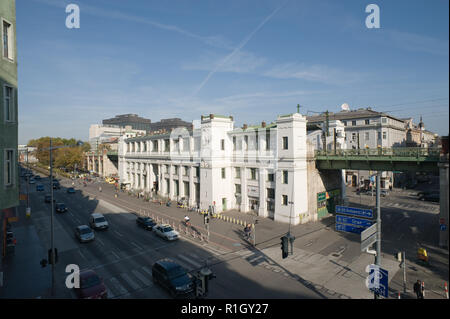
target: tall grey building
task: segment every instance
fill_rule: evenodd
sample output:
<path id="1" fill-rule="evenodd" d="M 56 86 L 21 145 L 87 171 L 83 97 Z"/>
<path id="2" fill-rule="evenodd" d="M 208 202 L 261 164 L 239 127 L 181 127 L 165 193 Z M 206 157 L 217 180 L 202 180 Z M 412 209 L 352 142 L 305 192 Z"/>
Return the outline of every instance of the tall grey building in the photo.
<path id="1" fill-rule="evenodd" d="M 116 125 L 120 127 L 131 126 L 132 129 L 150 131 L 151 129 L 151 120 L 140 117 L 136 114 L 124 114 L 122 115 L 118 115 L 113 118 L 103 120 L 101 124 L 108 125 Z"/>

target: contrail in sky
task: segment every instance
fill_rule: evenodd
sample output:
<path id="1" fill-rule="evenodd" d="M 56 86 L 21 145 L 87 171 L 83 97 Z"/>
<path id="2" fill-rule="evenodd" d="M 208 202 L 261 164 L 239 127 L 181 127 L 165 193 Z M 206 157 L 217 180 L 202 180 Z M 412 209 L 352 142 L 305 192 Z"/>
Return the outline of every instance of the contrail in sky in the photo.
<path id="1" fill-rule="evenodd" d="M 283 7 L 284 7 L 289 0 L 286 3 L 276 9 L 259 24 L 241 43 L 228 55 L 218 64 L 216 66 L 207 76 L 194 92 L 191 96 L 195 96 L 218 70 L 242 49 L 251 39 L 269 20 Z"/>

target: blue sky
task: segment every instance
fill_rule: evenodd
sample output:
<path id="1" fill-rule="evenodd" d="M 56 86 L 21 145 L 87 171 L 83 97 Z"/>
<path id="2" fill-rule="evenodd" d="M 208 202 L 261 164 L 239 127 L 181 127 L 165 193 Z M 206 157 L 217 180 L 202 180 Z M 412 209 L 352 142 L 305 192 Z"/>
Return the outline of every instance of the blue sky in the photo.
<path id="1" fill-rule="evenodd" d="M 276 1 L 272 0 L 234 1 L 175 0 L 165 1 L 139 0 L 16 0 L 19 77 L 19 144 L 43 136 L 75 137 L 87 141 L 89 126 L 118 114 L 135 113 L 155 122 L 162 118 L 178 117 L 188 121 L 199 119 L 202 114 L 214 113 L 233 116 L 237 125 L 274 121 L 278 115 L 295 112 L 297 103 L 302 105 L 301 112 L 339 111 L 342 103 L 348 103 L 351 109 L 368 107 L 400 117 L 414 117 L 417 123 L 421 114 L 428 130 L 447 135 L 449 131 L 449 33 L 449 2 L 445 0 L 421 1 L 300 0 Z M 73 2 L 80 6 L 80 29 L 67 29 L 65 6 Z M 367 29 L 365 7 L 373 2 L 380 7 L 380 29 Z"/>

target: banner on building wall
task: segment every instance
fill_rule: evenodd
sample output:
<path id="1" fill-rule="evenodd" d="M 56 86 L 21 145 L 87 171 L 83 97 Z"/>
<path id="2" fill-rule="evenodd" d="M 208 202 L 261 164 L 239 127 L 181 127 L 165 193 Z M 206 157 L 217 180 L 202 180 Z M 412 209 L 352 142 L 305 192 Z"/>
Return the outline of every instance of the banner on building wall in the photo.
<path id="1" fill-rule="evenodd" d="M 259 187 L 255 186 L 248 186 L 247 189 L 247 195 L 251 197 L 258 197 L 258 199 L 260 195 L 259 192 Z"/>

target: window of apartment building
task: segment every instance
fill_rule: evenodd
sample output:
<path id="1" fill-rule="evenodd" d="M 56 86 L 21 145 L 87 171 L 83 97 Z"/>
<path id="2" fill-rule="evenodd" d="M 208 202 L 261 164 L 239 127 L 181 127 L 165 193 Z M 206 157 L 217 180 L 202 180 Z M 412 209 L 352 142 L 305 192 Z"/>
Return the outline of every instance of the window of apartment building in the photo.
<path id="1" fill-rule="evenodd" d="M 143 145 L 142 152 L 147 152 L 147 142 L 143 142 Z"/>
<path id="2" fill-rule="evenodd" d="M 283 171 L 283 184 L 288 184 L 288 171 L 284 170 L 286 171 Z"/>
<path id="3" fill-rule="evenodd" d="M 127 153 L 130 152 L 130 143 L 126 143 L 126 151 Z"/>
<path id="4" fill-rule="evenodd" d="M 4 110 L 4 117 L 6 122 L 14 122 L 14 114 L 15 116 L 14 107 L 13 94 L 14 90 L 12 87 L 8 86 L 4 86 L 3 90 L 4 102 L 3 100 Z"/>
<path id="5" fill-rule="evenodd" d="M 164 140 L 165 146 L 165 147 L 164 151 L 166 152 L 170 152 L 170 141 L 171 140 L 168 139 Z"/>
<path id="6" fill-rule="evenodd" d="M 356 126 L 356 120 L 353 120 L 352 122 L 352 126 Z"/>
<path id="7" fill-rule="evenodd" d="M 179 139 L 175 139 L 173 140 L 174 146 L 174 151 L 177 152 L 179 151 Z"/>
<path id="8" fill-rule="evenodd" d="M 153 152 L 158 152 L 158 141 L 156 140 L 154 141 L 153 142 Z"/>
<path id="9" fill-rule="evenodd" d="M 174 168 L 174 174 L 177 175 L 178 175 L 178 166 L 175 165 Z"/>
<path id="10" fill-rule="evenodd" d="M 196 175 L 194 176 L 199 177 L 200 177 L 200 167 L 196 166 L 198 167 L 195 167 L 196 171 L 195 169 Z"/>
<path id="11" fill-rule="evenodd" d="M 241 194 L 241 185 L 239 184 L 235 184 L 235 193 L 237 194 Z"/>
<path id="12" fill-rule="evenodd" d="M 356 141 L 357 139 L 357 134 L 356 133 L 352 133 L 352 141 Z"/>
<path id="13" fill-rule="evenodd" d="M 13 32 L 13 28 L 11 24 L 5 20 L 2 19 L 2 29 L 3 57 L 6 58 L 10 60 L 14 60 L 13 51 L 13 38 L 14 40 Z"/>
<path id="14" fill-rule="evenodd" d="M 366 119 L 365 122 L 366 125 L 369 125 L 370 124 L 370 120 L 368 119 Z"/>
<path id="15" fill-rule="evenodd" d="M 365 140 L 368 141 L 369 139 L 369 132 L 365 132 Z"/>
<path id="16" fill-rule="evenodd" d="M 347 126 L 347 121 L 343 121 L 344 126 Z"/>
<path id="17" fill-rule="evenodd" d="M 384 141 L 387 137 L 387 133 L 385 130 L 383 133 L 383 139 Z"/>
<path id="18" fill-rule="evenodd" d="M 387 122 L 387 118 L 383 118 L 385 117 L 381 118 L 381 123 L 386 124 Z"/>
<path id="19" fill-rule="evenodd" d="M 245 151 L 248 151 L 248 137 L 246 134 L 244 137 L 245 149 Z"/>
<path id="20" fill-rule="evenodd" d="M 221 139 L 221 150 L 225 150 L 225 140 L 223 139 Z"/>
<path id="21" fill-rule="evenodd" d="M 256 170 L 258 169 L 254 168 L 250 168 L 250 179 L 252 180 L 256 180 Z"/>
<path id="22" fill-rule="evenodd" d="M 225 168 L 221 168 L 221 173 L 222 179 L 225 179 L 226 177 L 226 169 Z"/>
<path id="23" fill-rule="evenodd" d="M 267 181 L 270 182 L 274 182 L 274 174 L 272 173 L 270 173 L 269 172 Z"/>
<path id="24" fill-rule="evenodd" d="M 190 139 L 188 138 L 184 138 L 183 141 L 183 152 L 188 152 L 190 149 Z"/>
<path id="25" fill-rule="evenodd" d="M 378 132 L 377 136 L 378 134 L 378 139 L 381 139 L 381 132 Z"/>
<path id="26" fill-rule="evenodd" d="M 233 136 L 233 151 L 236 151 L 236 136 Z"/>
<path id="27" fill-rule="evenodd" d="M 283 149 L 286 150 L 288 149 L 288 137 L 283 137 Z"/>
<path id="28" fill-rule="evenodd" d="M 131 144 L 132 148 L 132 152 L 135 152 L 135 144 L 133 141 Z"/>
<path id="29" fill-rule="evenodd" d="M 240 167 L 236 167 L 235 170 L 235 178 L 241 178 L 241 171 Z"/>
<path id="30" fill-rule="evenodd" d="M 283 206 L 287 206 L 288 204 L 288 196 L 286 195 L 282 195 L 282 204 Z"/>
<path id="31" fill-rule="evenodd" d="M 266 129 L 266 150 L 270 150 L 270 130 L 268 129 Z"/>
<path id="32" fill-rule="evenodd" d="M 4 171 L 5 169 L 5 175 L 4 180 L 5 186 L 9 186 L 13 185 L 14 179 L 14 166 L 13 168 L 14 160 L 14 150 L 5 150 L 4 154 L 5 162 L 5 166 Z"/>
<path id="33" fill-rule="evenodd" d="M 189 167 L 188 166 L 184 166 L 184 176 L 188 176 L 189 174 Z"/>
<path id="34" fill-rule="evenodd" d="M 271 188 L 267 188 L 267 198 L 271 199 L 275 199 L 275 189 Z"/>
<path id="35" fill-rule="evenodd" d="M 258 150 L 259 150 L 259 135 L 257 130 L 255 133 L 255 149 Z"/>

